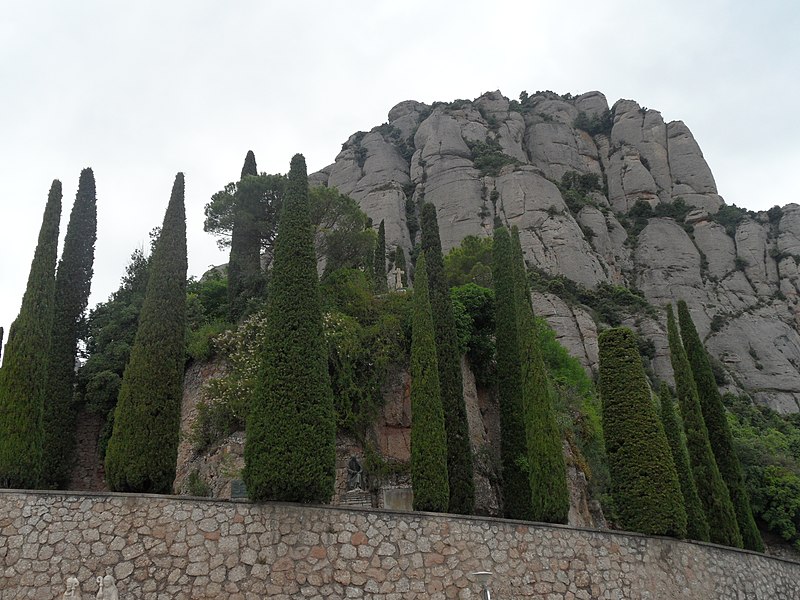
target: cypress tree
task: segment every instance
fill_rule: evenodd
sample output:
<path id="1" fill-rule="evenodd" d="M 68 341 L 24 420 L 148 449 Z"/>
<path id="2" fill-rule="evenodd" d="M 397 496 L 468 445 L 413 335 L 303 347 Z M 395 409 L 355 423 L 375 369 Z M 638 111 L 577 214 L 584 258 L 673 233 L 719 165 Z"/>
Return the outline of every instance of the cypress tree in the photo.
<path id="1" fill-rule="evenodd" d="M 92 170 L 88 168 L 81 171 L 77 193 L 66 231 L 64 245 L 56 276 L 55 304 L 47 382 L 45 397 L 42 486 L 62 489 L 68 484 L 75 439 L 74 425 L 76 413 L 73 401 L 75 377 L 75 364 L 80 325 L 88 303 L 92 276 L 97 223 L 95 182 Z"/>
<path id="2" fill-rule="evenodd" d="M 685 301 L 678 301 L 678 316 L 681 335 L 696 386 L 711 445 L 720 472 L 729 492 L 736 514 L 736 518 L 745 548 L 760 552 L 764 552 L 764 545 L 755 521 L 744 481 L 743 471 L 732 440 L 732 436 L 719 390 L 714 377 L 709 358 L 696 330 Z"/>
<path id="3" fill-rule="evenodd" d="M 496 296 L 496 354 L 501 434 L 502 491 L 504 515 L 508 518 L 533 520 L 534 516 L 532 510 L 531 487 L 524 465 L 528 458 L 522 387 L 522 368 L 521 364 L 515 278 L 512 241 L 507 228 L 501 227 L 494 230 L 492 273 Z"/>
<path id="4" fill-rule="evenodd" d="M 408 286 L 408 274 L 407 270 L 405 254 L 403 248 L 397 245 L 395 256 L 395 268 L 400 269 L 402 272 L 401 278 L 402 286 L 407 289 Z"/>
<path id="5" fill-rule="evenodd" d="M 447 464 L 449 488 L 449 512 L 459 514 L 471 514 L 474 509 L 474 490 L 472 454 L 464 398 L 460 354 L 458 348 L 458 338 L 452 304 L 444 270 L 444 263 L 435 206 L 427 202 L 422 208 L 421 223 L 421 248 L 426 257 L 427 276 L 434 326 L 442 404 L 444 409 L 447 438 Z"/>
<path id="6" fill-rule="evenodd" d="M 4 335 L 4 331 L 3 327 L 0 327 L 0 360 L 2 359 L 3 347 Z"/>
<path id="7" fill-rule="evenodd" d="M 105 458 L 106 479 L 111 489 L 117 491 L 170 493 L 175 475 L 185 358 L 187 253 L 183 173 L 177 173 L 159 237 L 150 259 L 148 281 L 135 338 L 123 377 L 114 416 L 114 423 Z"/>
<path id="8" fill-rule="evenodd" d="M 566 477 L 566 467 L 562 447 L 562 433 L 557 423 L 553 406 L 553 389 L 549 380 L 540 348 L 530 297 L 530 292 L 518 228 L 514 227 L 512 231 L 513 254 L 519 337 L 523 407 L 526 437 L 528 473 L 530 483 L 533 520 L 566 524 L 569 510 L 569 493 Z"/>
<path id="9" fill-rule="evenodd" d="M 710 541 L 724 545 L 742 547 L 742 540 L 736 520 L 735 513 L 728 491 L 719 471 L 710 443 L 695 385 L 687 357 L 679 335 L 672 308 L 667 306 L 667 324 L 670 353 L 679 405 L 687 441 L 687 447 L 693 476 L 709 527 Z"/>
<path id="10" fill-rule="evenodd" d="M 612 481 L 612 489 L 621 527 L 650 535 L 665 535 L 681 538 L 686 536 L 687 518 L 677 474 L 666 437 L 652 401 L 650 390 L 638 350 L 636 334 L 629 329 L 620 327 L 604 331 L 599 337 L 599 385 L 602 402 L 602 418 L 605 443 Z"/>
<path id="11" fill-rule="evenodd" d="M 61 181 L 54 180 L 50 189 L 26 288 L 19 315 L 10 327 L 3 366 L 0 370 L 0 487 L 19 488 L 33 488 L 38 485 L 42 468 L 44 385 L 46 377 L 54 308 L 55 277 L 62 192 Z"/>
<path id="12" fill-rule="evenodd" d="M 374 250 L 373 271 L 375 282 L 375 288 L 377 293 L 387 292 L 388 287 L 386 265 L 385 221 L 381 220 L 378 230 L 377 242 Z"/>
<path id="13" fill-rule="evenodd" d="M 693 476 L 682 428 L 675 411 L 672 394 L 666 384 L 662 382 L 660 387 L 659 394 L 661 409 L 661 418 L 677 471 L 687 515 L 687 538 L 702 541 L 710 541 L 709 527 Z"/>
<path id="14" fill-rule="evenodd" d="M 266 312 L 268 326 L 261 352 L 261 366 L 257 376 L 256 391 L 246 423 L 245 464 L 243 475 L 250 498 L 255 501 L 277 500 L 314 503 L 329 503 L 334 490 L 336 426 L 333 399 L 328 369 L 328 351 L 323 335 L 321 302 L 318 287 L 317 266 L 312 228 L 309 215 L 308 183 L 304 156 L 297 154 L 292 159 L 277 237 Z"/>
<path id="15" fill-rule="evenodd" d="M 411 446 L 411 472 L 414 495 L 413 504 L 415 510 L 447 512 L 449 504 L 448 452 L 444 410 L 440 392 L 438 359 L 434 334 L 434 325 L 430 297 L 425 252 L 418 257 L 414 284 L 411 359 L 411 393 L 412 415 Z"/>
<path id="16" fill-rule="evenodd" d="M 263 291 L 263 279 L 260 260 L 261 241 L 259 227 L 259 197 L 258 186 L 249 178 L 258 176 L 255 157 L 252 151 L 248 151 L 242 170 L 241 178 L 234 197 L 233 227 L 231 233 L 231 248 L 228 267 L 229 318 L 235 323 L 245 312 L 249 300 L 260 295 Z"/>

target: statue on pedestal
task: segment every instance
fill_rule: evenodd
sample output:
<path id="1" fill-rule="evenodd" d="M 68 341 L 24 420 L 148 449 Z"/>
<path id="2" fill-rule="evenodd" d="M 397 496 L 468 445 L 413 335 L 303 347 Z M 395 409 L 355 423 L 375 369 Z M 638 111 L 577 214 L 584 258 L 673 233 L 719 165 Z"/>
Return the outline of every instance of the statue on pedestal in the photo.
<path id="1" fill-rule="evenodd" d="M 66 590 L 63 596 L 63 600 L 81 600 L 81 595 L 79 581 L 76 577 L 72 576 L 66 579 Z"/>

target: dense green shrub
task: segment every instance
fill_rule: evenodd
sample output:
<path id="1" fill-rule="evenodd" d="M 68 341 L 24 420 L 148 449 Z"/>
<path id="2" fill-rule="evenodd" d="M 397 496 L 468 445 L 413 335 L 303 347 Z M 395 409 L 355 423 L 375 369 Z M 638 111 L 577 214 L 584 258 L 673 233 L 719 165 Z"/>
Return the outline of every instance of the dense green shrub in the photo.
<path id="1" fill-rule="evenodd" d="M 435 205 L 427 203 L 421 209 L 421 249 L 425 253 L 430 300 L 433 317 L 441 399 L 444 412 L 447 437 L 447 460 L 449 491 L 449 511 L 458 514 L 472 514 L 474 506 L 473 464 L 464 396 L 461 366 L 461 356 L 450 294 L 446 278 Z"/>
<path id="2" fill-rule="evenodd" d="M 708 523 L 711 542 L 738 547 L 742 547 L 742 540 L 737 523 L 735 511 L 727 488 L 722 478 L 711 446 L 696 387 L 685 350 L 681 341 L 671 305 L 667 309 L 667 327 L 671 361 L 674 374 L 677 395 L 687 441 L 687 449 L 695 483 Z"/>
<path id="3" fill-rule="evenodd" d="M 304 157 L 298 154 L 293 157 L 277 237 L 266 312 L 267 326 L 255 394 L 247 417 L 244 478 L 250 499 L 257 501 L 276 500 L 323 503 L 329 502 L 333 493 L 335 462 L 335 418 L 324 338 L 312 225 L 309 214 L 308 183 Z"/>
<path id="4" fill-rule="evenodd" d="M 135 339 L 122 381 L 114 417 L 113 429 L 105 457 L 106 480 L 113 491 L 170 493 L 175 475 L 185 358 L 186 314 L 186 285 L 187 255 L 183 173 L 177 173 L 160 235 L 152 255 L 148 282 Z"/>
<path id="5" fill-rule="evenodd" d="M 45 398 L 44 421 L 42 487 L 64 489 L 68 484 L 72 465 L 75 440 L 76 407 L 73 400 L 77 346 L 81 326 L 88 301 L 92 279 L 97 220 L 95 184 L 92 170 L 87 168 L 82 170 L 64 241 L 64 246 L 56 277 L 55 304 Z"/>
<path id="6" fill-rule="evenodd" d="M 38 485 L 43 465 L 43 414 L 45 385 L 54 311 L 55 277 L 62 192 L 61 183 L 56 179 L 51 185 L 25 292 L 19 314 L 10 327 L 3 365 L 0 369 L 0 487 L 33 489 Z"/>
<path id="7" fill-rule="evenodd" d="M 452 287 L 472 283 L 485 287 L 492 287 L 491 271 L 492 257 L 492 238 L 488 237 L 466 236 L 459 246 L 453 248 L 445 257 L 444 267 L 448 285 Z"/>
<path id="8" fill-rule="evenodd" d="M 573 124 L 575 128 L 583 130 L 593 136 L 601 134 L 606 135 L 610 135 L 614 121 L 614 115 L 611 110 L 607 109 L 599 115 L 595 114 L 590 117 L 584 112 L 580 111 Z"/>
<path id="9" fill-rule="evenodd" d="M 619 525 L 623 528 L 651 535 L 686 536 L 687 519 L 676 471 L 664 430 L 657 416 L 646 376 L 636 346 L 636 333 L 626 328 L 613 328 L 601 333 L 598 340 L 600 353 L 599 384 L 603 407 L 602 412 L 604 434 Z"/>
<path id="10" fill-rule="evenodd" d="M 463 319 L 457 319 L 459 340 L 463 341 L 462 350 L 466 352 L 467 358 L 474 374 L 478 385 L 489 386 L 495 384 L 495 296 L 493 290 L 471 283 L 451 288 L 450 293 L 454 308 L 454 314 L 463 315 Z"/>
<path id="11" fill-rule="evenodd" d="M 666 384 L 662 382 L 659 392 L 661 411 L 661 418 L 677 471 L 682 494 L 687 515 L 687 538 L 701 541 L 710 541 L 708 524 L 701 500 L 700 500 L 691 467 L 682 428 L 675 411 L 672 394 Z"/>
<path id="12" fill-rule="evenodd" d="M 493 138 L 487 138 L 485 142 L 475 141 L 468 141 L 467 144 L 470 149 L 475 168 L 480 171 L 480 176 L 490 176 L 495 177 L 499 175 L 501 169 L 507 165 L 519 165 L 518 160 L 504 153 L 499 141 Z"/>
<path id="13" fill-rule="evenodd" d="M 413 323 L 411 354 L 411 394 L 412 416 L 411 443 L 411 472 L 414 495 L 413 505 L 415 510 L 447 512 L 449 504 L 449 488 L 447 435 L 445 429 L 445 415 L 440 395 L 439 372 L 432 309 L 429 298 L 428 278 L 424 251 L 418 258 L 414 282 Z"/>
<path id="14" fill-rule="evenodd" d="M 739 225 L 746 219 L 754 214 L 747 210 L 736 206 L 735 204 L 721 206 L 717 212 L 711 216 L 711 220 L 723 226 L 730 237 L 735 237 L 736 231 Z"/>
<path id="15" fill-rule="evenodd" d="M 708 429 L 709 438 L 721 475 L 727 486 L 736 512 L 736 518 L 745 548 L 760 552 L 764 550 L 763 542 L 755 522 L 744 482 L 743 472 L 734 446 L 725 410 L 707 353 L 698 335 L 685 301 L 678 301 L 678 316 L 683 344 L 690 364 L 693 377 L 696 384 L 705 423 Z"/>
<path id="16" fill-rule="evenodd" d="M 503 515 L 509 518 L 533 519 L 531 489 L 525 465 L 528 458 L 522 387 L 522 369 L 520 353 L 519 329 L 512 239 L 507 229 L 501 226 L 494 231 L 493 246 L 492 275 L 496 296 L 496 341 L 497 373 L 500 414 Z"/>

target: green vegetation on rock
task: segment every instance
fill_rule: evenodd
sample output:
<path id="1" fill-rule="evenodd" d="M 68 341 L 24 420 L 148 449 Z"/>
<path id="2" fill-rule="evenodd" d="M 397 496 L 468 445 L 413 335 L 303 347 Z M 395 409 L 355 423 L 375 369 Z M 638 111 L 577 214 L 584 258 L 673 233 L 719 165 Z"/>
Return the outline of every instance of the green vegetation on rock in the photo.
<path id="1" fill-rule="evenodd" d="M 373 273 L 375 280 L 376 291 L 380 293 L 388 290 L 387 274 L 386 267 L 386 248 L 385 223 L 382 219 L 378 227 L 377 242 L 375 246 L 374 257 Z"/>
<path id="2" fill-rule="evenodd" d="M 186 287 L 187 255 L 183 173 L 177 173 L 161 231 L 150 261 L 148 281 L 135 338 L 122 380 L 114 417 L 114 423 L 105 458 L 106 480 L 113 491 L 170 493 L 175 476 L 185 357 L 186 317 Z"/>
<path id="3" fill-rule="evenodd" d="M 42 470 L 43 450 L 43 414 L 45 386 L 53 321 L 56 265 L 62 193 L 61 181 L 54 180 L 50 189 L 22 303 L 19 314 L 10 327 L 3 365 L 0 369 L 0 487 L 33 489 L 38 486 Z"/>
<path id="4" fill-rule="evenodd" d="M 650 535 L 665 535 L 681 538 L 686 536 L 687 518 L 677 474 L 663 427 L 656 413 L 649 386 L 637 348 L 636 334 L 628 328 L 612 328 L 601 333 L 598 340 L 600 356 L 599 385 L 602 402 L 603 428 L 615 502 L 620 527 Z"/>

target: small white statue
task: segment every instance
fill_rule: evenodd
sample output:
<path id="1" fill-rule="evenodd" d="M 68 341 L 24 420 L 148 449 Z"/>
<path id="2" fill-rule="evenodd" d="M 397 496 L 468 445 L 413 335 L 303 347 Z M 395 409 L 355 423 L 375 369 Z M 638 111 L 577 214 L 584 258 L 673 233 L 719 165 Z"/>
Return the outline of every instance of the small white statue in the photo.
<path id="1" fill-rule="evenodd" d="M 104 577 L 97 576 L 97 580 L 99 588 L 96 596 L 96 600 L 119 600 L 119 594 L 113 576 L 107 575 Z"/>
<path id="2" fill-rule="evenodd" d="M 72 576 L 66 579 L 66 590 L 63 596 L 63 600 L 81 600 L 81 594 L 80 590 L 79 581 L 76 577 Z"/>
<path id="3" fill-rule="evenodd" d="M 394 278 L 395 278 L 394 285 L 394 290 L 400 290 L 404 288 L 402 280 L 402 276 L 406 273 L 401 269 L 396 266 L 393 270 Z"/>

